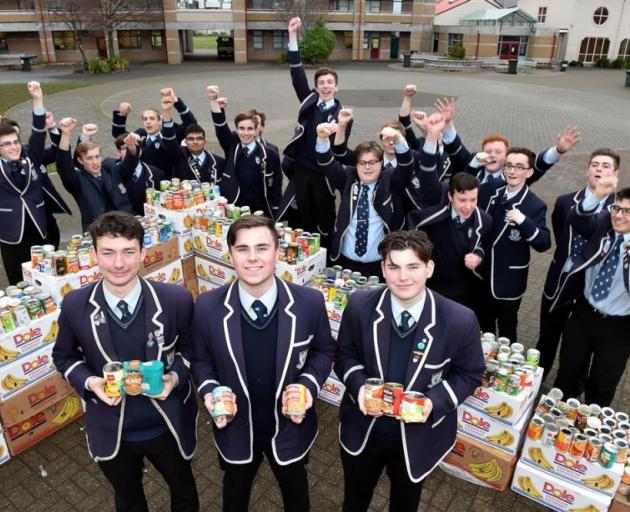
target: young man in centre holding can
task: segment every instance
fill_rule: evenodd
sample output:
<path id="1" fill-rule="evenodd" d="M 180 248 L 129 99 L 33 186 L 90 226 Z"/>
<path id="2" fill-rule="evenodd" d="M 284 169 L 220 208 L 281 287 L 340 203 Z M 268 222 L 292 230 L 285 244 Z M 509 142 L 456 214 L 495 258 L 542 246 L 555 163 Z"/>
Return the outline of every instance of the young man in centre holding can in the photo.
<path id="1" fill-rule="evenodd" d="M 269 217 L 248 215 L 231 224 L 226 241 L 239 280 L 199 296 L 195 306 L 195 346 L 192 369 L 199 393 L 215 421 L 214 439 L 218 449 L 220 466 L 224 470 L 223 489 L 223 511 L 247 511 L 253 480 L 265 455 L 279 484 L 285 511 L 309 511 L 308 481 L 305 466 L 308 460 L 308 452 L 317 435 L 317 421 L 313 403 L 331 370 L 334 348 L 323 297 L 319 291 L 285 282 L 274 275 L 278 246 L 278 236 L 273 222 Z M 225 397 L 232 390 L 236 408 L 230 403 L 231 415 L 219 414 L 226 411 Z M 298 401 L 286 395 L 295 396 L 297 391 Z"/>
<path id="2" fill-rule="evenodd" d="M 379 246 L 387 288 L 353 293 L 344 312 L 338 338 L 335 371 L 342 379 L 346 387 L 340 410 L 340 439 L 345 488 L 343 511 L 348 512 L 367 511 L 375 487 L 385 467 L 391 483 L 389 511 L 418 510 L 423 480 L 449 452 L 455 443 L 457 414 L 455 409 L 480 384 L 484 366 L 479 327 L 475 314 L 469 309 L 426 288 L 426 281 L 433 274 L 434 264 L 431 258 L 432 245 L 426 234 L 420 231 L 398 231 L 387 235 Z M 402 400 L 413 399 L 418 391 L 424 395 L 422 414 L 408 422 L 402 421 L 397 413 L 398 401 L 391 403 L 392 396 L 400 392 L 401 385 L 404 392 Z M 384 383 L 383 412 L 392 414 L 387 416 L 366 405 L 366 380 L 375 378 Z"/>

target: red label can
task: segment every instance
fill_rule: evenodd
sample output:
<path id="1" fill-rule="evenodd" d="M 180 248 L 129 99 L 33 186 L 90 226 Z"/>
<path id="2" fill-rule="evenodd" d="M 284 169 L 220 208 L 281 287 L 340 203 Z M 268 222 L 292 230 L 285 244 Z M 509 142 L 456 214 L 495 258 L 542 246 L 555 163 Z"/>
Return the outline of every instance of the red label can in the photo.
<path id="1" fill-rule="evenodd" d="M 555 442 L 555 447 L 557 451 L 565 453 L 569 451 L 572 442 L 573 434 L 571 430 L 567 428 L 562 428 L 558 433 Z"/>
<path id="2" fill-rule="evenodd" d="M 306 386 L 299 384 L 291 384 L 286 387 L 286 416 L 297 416 L 304 417 L 306 413 Z"/>
<path id="3" fill-rule="evenodd" d="M 400 406 L 402 401 L 403 391 L 403 384 L 389 382 L 384 384 L 383 397 L 383 413 L 388 416 L 398 417 L 400 413 Z"/>

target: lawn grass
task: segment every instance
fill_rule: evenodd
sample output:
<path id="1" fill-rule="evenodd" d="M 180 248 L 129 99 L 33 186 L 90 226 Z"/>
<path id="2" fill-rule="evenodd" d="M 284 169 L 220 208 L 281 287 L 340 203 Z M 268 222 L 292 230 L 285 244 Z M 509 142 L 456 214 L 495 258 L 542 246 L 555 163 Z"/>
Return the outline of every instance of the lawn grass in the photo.
<path id="1" fill-rule="evenodd" d="M 217 45 L 217 35 L 194 35 L 193 38 L 193 45 L 194 49 L 216 49 Z"/>
<path id="2" fill-rule="evenodd" d="M 25 83 L 16 83 L 0 84 L 0 114 L 4 115 L 8 110 L 14 106 L 30 99 L 30 96 Z M 69 81 L 65 82 L 54 82 L 42 84 L 42 88 L 45 95 L 55 94 L 54 93 L 98 84 L 100 82 L 88 81 Z"/>

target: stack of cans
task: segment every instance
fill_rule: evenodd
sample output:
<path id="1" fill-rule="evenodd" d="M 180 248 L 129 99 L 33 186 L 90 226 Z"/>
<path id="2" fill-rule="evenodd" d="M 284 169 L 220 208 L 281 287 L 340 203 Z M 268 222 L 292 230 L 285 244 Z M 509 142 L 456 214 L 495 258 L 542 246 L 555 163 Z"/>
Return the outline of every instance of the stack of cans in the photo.
<path id="1" fill-rule="evenodd" d="M 323 272 L 313 277 L 308 285 L 321 291 L 324 295 L 326 301 L 330 303 L 338 310 L 344 310 L 349 298 L 354 292 L 382 286 L 377 276 L 373 276 L 367 277 L 358 272 L 354 272 L 337 265 L 337 266 L 325 268 Z"/>
<path id="2" fill-rule="evenodd" d="M 0 334 L 9 333 L 21 327 L 26 326 L 34 320 L 54 311 L 58 308 L 49 293 L 36 286 L 32 286 L 22 280 L 17 285 L 7 287 L 4 291 L 0 290 Z"/>
<path id="3" fill-rule="evenodd" d="M 197 181 L 181 180 L 175 177 L 170 180 L 161 180 L 159 189 L 149 188 L 146 191 L 146 203 L 168 209 L 177 210 L 187 209 L 214 199 L 220 195 L 220 191 L 218 185 L 213 186 L 207 182 L 198 183 Z"/>

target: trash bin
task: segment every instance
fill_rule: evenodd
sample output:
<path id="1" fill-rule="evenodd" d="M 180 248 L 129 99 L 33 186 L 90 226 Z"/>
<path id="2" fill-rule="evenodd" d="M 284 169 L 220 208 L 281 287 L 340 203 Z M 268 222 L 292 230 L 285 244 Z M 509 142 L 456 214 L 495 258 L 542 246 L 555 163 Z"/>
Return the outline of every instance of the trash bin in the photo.
<path id="1" fill-rule="evenodd" d="M 31 57 L 26 57 L 26 56 L 20 58 L 21 62 L 22 68 L 21 68 L 23 72 L 31 71 L 32 70 L 31 65 Z"/>
<path id="2" fill-rule="evenodd" d="M 625 72 L 625 85 L 626 87 L 630 87 L 630 69 L 627 69 Z"/>
<path id="3" fill-rule="evenodd" d="M 403 55 L 403 66 L 404 68 L 408 68 L 410 67 L 411 59 L 411 54 L 407 53 L 406 53 L 404 54 Z"/>
<path id="4" fill-rule="evenodd" d="M 508 61 L 508 74 L 517 74 L 518 59 L 512 59 Z"/>
<path id="5" fill-rule="evenodd" d="M 568 61 L 561 61 L 560 66 L 560 71 L 562 72 L 566 72 L 568 67 Z"/>

